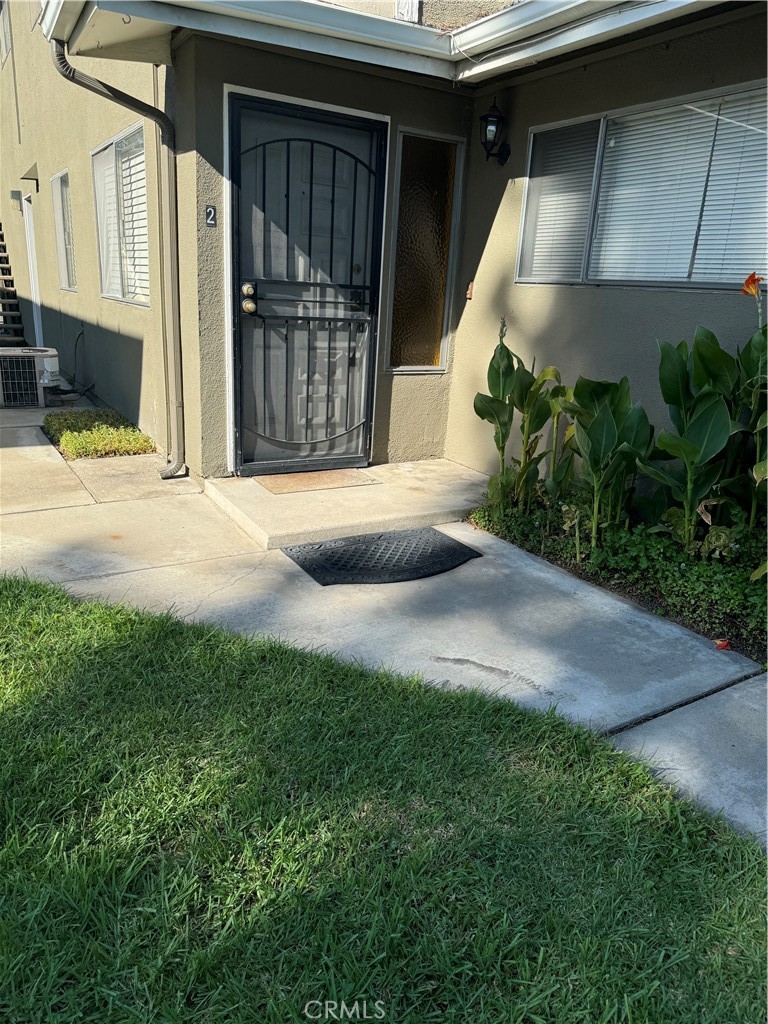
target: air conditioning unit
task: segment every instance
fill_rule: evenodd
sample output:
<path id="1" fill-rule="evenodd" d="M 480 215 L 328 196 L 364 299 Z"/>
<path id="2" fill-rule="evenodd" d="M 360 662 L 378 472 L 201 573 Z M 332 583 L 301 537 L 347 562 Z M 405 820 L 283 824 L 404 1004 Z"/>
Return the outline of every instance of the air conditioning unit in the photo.
<path id="1" fill-rule="evenodd" d="M 45 407 L 45 389 L 59 386 L 62 382 L 59 371 L 58 354 L 57 349 L 38 347 L 0 347 L 0 407 Z"/>

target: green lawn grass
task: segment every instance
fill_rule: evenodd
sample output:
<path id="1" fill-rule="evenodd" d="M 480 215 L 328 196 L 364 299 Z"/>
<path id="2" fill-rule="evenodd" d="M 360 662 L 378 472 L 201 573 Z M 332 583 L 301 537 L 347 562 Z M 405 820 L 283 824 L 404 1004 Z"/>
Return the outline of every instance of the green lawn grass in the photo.
<path id="1" fill-rule="evenodd" d="M 3 841 L 0 856 L 0 1019 L 14 1022 L 269 1024 L 304 1021 L 308 1001 L 366 1002 L 370 1020 L 379 999 L 387 1022 L 476 1024 L 755 1023 L 764 1019 L 764 861 L 759 847 L 683 801 L 607 742 L 558 718 L 466 692 L 448 692 L 323 656 L 124 608 L 75 602 L 56 588 L 8 576 L 0 582 L 0 793 Z"/>
<path id="2" fill-rule="evenodd" d="M 154 441 L 114 409 L 71 409 L 66 411 L 48 413 L 44 418 L 42 429 L 67 460 L 82 458 L 97 458 L 150 453 L 155 451 Z"/>

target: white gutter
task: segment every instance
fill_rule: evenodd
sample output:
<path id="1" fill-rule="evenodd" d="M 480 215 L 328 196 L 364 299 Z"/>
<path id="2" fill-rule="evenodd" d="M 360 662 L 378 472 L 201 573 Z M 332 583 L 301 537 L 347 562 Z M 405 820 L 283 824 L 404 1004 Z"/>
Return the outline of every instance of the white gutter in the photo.
<path id="1" fill-rule="evenodd" d="M 614 4 L 613 9 L 526 41 L 491 54 L 480 60 L 463 59 L 456 68 L 455 81 L 472 84 L 562 55 L 646 29 L 717 4 L 720 0 L 651 0 L 651 2 L 631 6 Z"/>
<path id="2" fill-rule="evenodd" d="M 232 17 L 260 24 L 293 29 L 367 44 L 399 49 L 424 56 L 450 58 L 452 51 L 450 34 L 434 28 L 370 14 L 314 0 L 243 0 L 166 0 L 167 6 Z M 149 6 L 142 1 L 141 8 Z"/>
<path id="3" fill-rule="evenodd" d="M 158 35 L 178 28 L 277 47 L 330 56 L 341 60 L 394 68 L 449 81 L 453 79 L 453 66 L 447 54 L 448 40 L 444 39 L 433 57 L 424 55 L 429 46 L 405 47 L 396 39 L 383 37 L 376 45 L 330 34 L 322 34 L 298 27 L 294 19 L 287 18 L 284 26 L 259 20 L 261 4 L 250 9 L 248 19 L 220 12 L 231 5 L 207 3 L 196 6 L 185 3 L 163 3 L 150 0 L 90 0 L 80 4 L 81 16 L 67 38 L 69 55 L 110 57 L 109 47 L 119 47 L 121 38 L 127 35 L 123 19 L 130 18 L 133 31 L 140 24 L 144 30 L 154 22 Z M 377 22 L 388 20 L 376 18 Z"/>
<path id="4" fill-rule="evenodd" d="M 45 37 L 49 41 L 54 38 L 67 41 L 77 22 L 84 6 L 84 2 L 71 2 L 71 0 L 48 0 L 44 4 L 43 12 L 40 20 L 41 28 Z"/>
<path id="5" fill-rule="evenodd" d="M 155 23 L 158 35 L 180 28 L 308 52 L 320 53 L 340 59 L 397 69 L 472 85 L 516 69 L 655 26 L 718 4 L 721 0 L 521 0 L 515 5 L 451 33 L 309 0 L 92 0 L 47 0 L 42 19 L 43 34 L 69 43 L 69 53 L 109 56 L 109 46 L 118 47 L 125 36 L 125 19 L 133 19 L 149 29 Z"/>
<path id="6" fill-rule="evenodd" d="M 504 9 L 472 23 L 457 29 L 451 33 L 454 54 L 458 57 L 469 57 L 488 52 L 539 33 L 571 23 L 623 4 L 626 0 L 561 0 L 557 4 L 547 0 L 526 0 L 512 7 Z"/>

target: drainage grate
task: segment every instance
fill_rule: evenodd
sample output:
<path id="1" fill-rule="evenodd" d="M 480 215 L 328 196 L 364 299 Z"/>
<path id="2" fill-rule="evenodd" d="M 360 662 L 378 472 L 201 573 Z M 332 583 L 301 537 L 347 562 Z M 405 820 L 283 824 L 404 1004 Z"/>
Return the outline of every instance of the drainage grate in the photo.
<path id="1" fill-rule="evenodd" d="M 393 531 L 288 547 L 281 550 L 321 585 L 346 584 L 375 584 L 410 581 L 441 574 L 457 567 L 474 558 L 482 556 L 479 552 L 430 527 L 405 531 Z"/>

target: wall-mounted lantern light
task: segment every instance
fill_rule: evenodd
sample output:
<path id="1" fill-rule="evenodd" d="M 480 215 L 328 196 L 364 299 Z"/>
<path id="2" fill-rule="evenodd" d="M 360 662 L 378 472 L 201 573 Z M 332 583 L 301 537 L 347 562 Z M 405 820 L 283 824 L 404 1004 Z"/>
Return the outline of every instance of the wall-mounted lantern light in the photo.
<path id="1" fill-rule="evenodd" d="M 505 165 L 509 158 L 511 151 L 508 141 L 500 142 L 505 121 L 504 116 L 497 106 L 495 99 L 489 111 L 480 117 L 481 127 L 481 142 L 486 154 L 486 160 L 494 157 L 501 166 Z"/>

